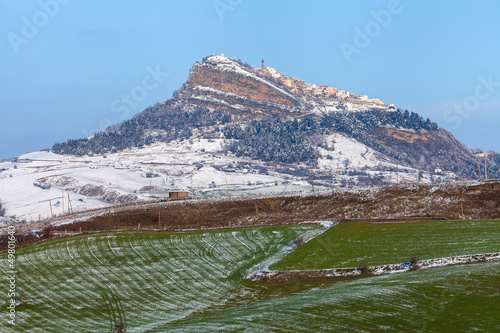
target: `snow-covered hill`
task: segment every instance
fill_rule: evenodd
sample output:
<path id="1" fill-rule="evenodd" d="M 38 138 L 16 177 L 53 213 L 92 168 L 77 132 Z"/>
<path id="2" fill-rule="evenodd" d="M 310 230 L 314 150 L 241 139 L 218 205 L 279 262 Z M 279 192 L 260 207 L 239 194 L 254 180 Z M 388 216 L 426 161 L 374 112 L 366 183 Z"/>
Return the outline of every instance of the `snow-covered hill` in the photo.
<path id="1" fill-rule="evenodd" d="M 196 197 L 239 195 L 274 192 L 312 191 L 310 174 L 293 175 L 294 171 L 307 170 L 305 165 L 287 165 L 275 166 L 245 157 L 238 157 L 223 149 L 224 140 L 194 138 L 180 142 L 158 143 L 138 149 L 132 149 L 105 155 L 76 157 L 68 155 L 59 155 L 45 151 L 35 152 L 22 155 L 13 160 L 0 163 L 0 199 L 7 215 L 19 220 L 35 221 L 65 214 L 71 209 L 75 212 L 150 200 L 150 193 L 153 200 L 165 199 L 171 191 L 193 191 Z M 314 169 L 315 190 L 351 186 L 362 183 L 368 185 L 374 180 L 387 183 L 396 182 L 396 164 L 388 158 L 351 138 L 338 134 L 333 134 L 325 137 L 325 145 L 319 148 L 318 167 Z M 453 175 L 439 175 L 421 174 L 419 179 L 418 170 L 399 166 L 399 182 L 429 182 L 431 177 L 453 179 Z M 336 178 L 337 167 L 339 171 L 339 185 Z"/>
<path id="2" fill-rule="evenodd" d="M 407 182 L 451 181 L 466 176 L 473 176 L 477 169 L 472 151 L 434 123 L 408 111 L 396 110 L 392 105 L 341 91 L 336 88 L 320 87 L 278 72 L 272 68 L 256 68 L 223 56 L 211 56 L 194 65 L 187 81 L 171 99 L 148 108 L 130 119 L 94 136 L 53 145 L 52 150 L 25 154 L 11 160 L 0 162 L 0 214 L 20 220 L 46 219 L 64 213 L 165 198 L 173 191 L 187 191 L 196 196 L 216 196 L 304 190 L 312 190 L 312 179 L 316 189 L 334 189 L 340 187 Z M 492 159 L 491 168 L 498 168 Z"/>

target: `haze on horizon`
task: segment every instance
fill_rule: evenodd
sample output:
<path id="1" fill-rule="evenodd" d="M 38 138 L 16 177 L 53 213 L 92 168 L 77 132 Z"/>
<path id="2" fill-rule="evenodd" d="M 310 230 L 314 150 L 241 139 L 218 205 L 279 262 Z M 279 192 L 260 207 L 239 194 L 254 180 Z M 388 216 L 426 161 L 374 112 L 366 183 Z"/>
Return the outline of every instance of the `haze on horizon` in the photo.
<path id="1" fill-rule="evenodd" d="M 0 1 L 1 60 L 0 105 L 3 114 L 0 124 L 0 160 L 38 149 L 51 147 L 54 143 L 87 136 L 110 125 L 128 119 L 148 106 L 166 100 L 186 81 L 192 65 L 207 55 L 224 53 L 255 66 L 264 58 L 267 64 L 283 73 L 317 84 L 324 84 L 382 100 L 430 118 L 472 148 L 500 151 L 497 130 L 500 119 L 500 68 L 498 64 L 500 45 L 497 41 L 499 3 L 493 0 L 476 3 L 464 1 L 444 2 L 397 0 L 365 2 L 359 1 L 274 2 L 231 0 L 120 2 L 43 0 L 18 2 Z"/>

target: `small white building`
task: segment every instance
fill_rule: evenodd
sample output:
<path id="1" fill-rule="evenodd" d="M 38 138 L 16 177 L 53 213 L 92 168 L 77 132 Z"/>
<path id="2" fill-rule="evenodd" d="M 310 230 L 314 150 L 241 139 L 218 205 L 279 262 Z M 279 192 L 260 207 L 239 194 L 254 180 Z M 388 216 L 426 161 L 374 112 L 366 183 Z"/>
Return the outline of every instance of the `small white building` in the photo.
<path id="1" fill-rule="evenodd" d="M 350 93 L 342 90 L 338 90 L 336 94 L 337 97 L 340 98 L 348 98 L 350 95 Z"/>

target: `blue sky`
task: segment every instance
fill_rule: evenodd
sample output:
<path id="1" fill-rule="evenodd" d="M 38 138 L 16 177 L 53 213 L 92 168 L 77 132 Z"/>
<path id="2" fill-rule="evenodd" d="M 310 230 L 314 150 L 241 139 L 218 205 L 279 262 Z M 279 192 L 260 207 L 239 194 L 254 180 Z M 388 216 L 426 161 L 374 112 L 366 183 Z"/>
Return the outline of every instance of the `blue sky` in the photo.
<path id="1" fill-rule="evenodd" d="M 500 45 L 498 41 L 500 1 L 385 1 L 268 1 L 254 0 L 140 1 L 54 0 L 26 1 L 0 0 L 0 159 L 16 156 L 24 152 L 51 147 L 53 143 L 86 136 L 109 125 L 131 117 L 149 105 L 167 100 L 186 80 L 193 64 L 208 55 L 223 53 L 257 66 L 263 57 L 269 67 L 311 83 L 324 84 L 382 100 L 416 112 L 436 122 L 470 147 L 500 151 L 498 129 L 500 122 Z M 123 98 L 136 96 L 131 102 Z"/>

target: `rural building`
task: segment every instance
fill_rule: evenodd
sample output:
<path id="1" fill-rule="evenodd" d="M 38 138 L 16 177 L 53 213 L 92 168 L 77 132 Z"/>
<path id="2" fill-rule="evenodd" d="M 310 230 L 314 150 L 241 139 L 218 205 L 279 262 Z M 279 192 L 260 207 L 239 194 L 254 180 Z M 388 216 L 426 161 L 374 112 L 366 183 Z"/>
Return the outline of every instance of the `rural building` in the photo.
<path id="1" fill-rule="evenodd" d="M 339 90 L 338 90 L 336 94 L 337 97 L 340 98 L 346 98 L 350 96 L 350 93 L 345 91 Z"/>
<path id="2" fill-rule="evenodd" d="M 338 92 L 337 88 L 334 88 L 328 87 L 324 89 L 324 92 L 327 94 L 329 94 L 333 95 L 337 93 Z"/>
<path id="3" fill-rule="evenodd" d="M 276 74 L 277 72 L 274 68 L 268 67 L 267 66 L 267 71 L 272 74 Z"/>
<path id="4" fill-rule="evenodd" d="M 317 88 L 313 90 L 313 95 L 318 96 L 318 95 L 322 95 L 323 93 L 322 89 L 321 88 Z"/>
<path id="5" fill-rule="evenodd" d="M 382 101 L 379 99 L 370 99 L 369 101 L 375 104 L 384 105 L 383 101 Z"/>
<path id="6" fill-rule="evenodd" d="M 295 86 L 293 82 L 291 81 L 293 80 L 286 79 L 288 80 L 284 80 L 283 83 L 283 84 L 289 88 L 293 88 Z"/>
<path id="7" fill-rule="evenodd" d="M 185 191 L 177 191 L 175 192 L 169 192 L 169 198 L 185 198 L 189 197 L 189 192 Z"/>

